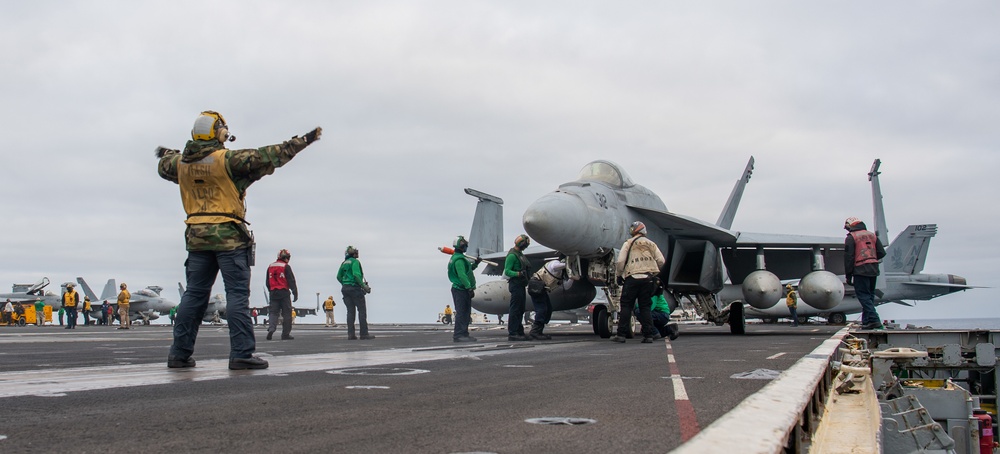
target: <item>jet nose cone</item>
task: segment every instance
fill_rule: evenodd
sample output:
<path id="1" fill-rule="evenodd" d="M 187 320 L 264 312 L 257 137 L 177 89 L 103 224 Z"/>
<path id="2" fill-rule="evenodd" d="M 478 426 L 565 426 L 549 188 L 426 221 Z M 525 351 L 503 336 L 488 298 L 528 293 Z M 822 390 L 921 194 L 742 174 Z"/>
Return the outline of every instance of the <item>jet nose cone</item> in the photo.
<path id="1" fill-rule="evenodd" d="M 576 253 L 576 244 L 585 233 L 586 229 L 586 222 L 587 206 L 578 196 L 562 192 L 555 192 L 546 195 L 536 201 L 528 207 L 523 216 L 523 225 L 527 234 L 538 243 L 564 253 Z"/>

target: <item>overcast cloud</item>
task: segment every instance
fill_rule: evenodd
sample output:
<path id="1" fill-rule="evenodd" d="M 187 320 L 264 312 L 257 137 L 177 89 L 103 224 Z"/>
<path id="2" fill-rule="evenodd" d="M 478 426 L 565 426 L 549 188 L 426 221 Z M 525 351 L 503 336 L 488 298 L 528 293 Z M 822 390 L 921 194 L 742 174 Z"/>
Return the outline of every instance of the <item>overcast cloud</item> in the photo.
<path id="1" fill-rule="evenodd" d="M 469 232 L 476 201 L 461 191 L 468 186 L 504 198 L 506 243 L 522 232 L 519 218 L 529 203 L 569 180 L 591 159 L 609 159 L 622 165 L 637 182 L 659 193 L 670 210 L 713 222 L 750 155 L 758 163 L 734 224 L 735 230 L 839 236 L 845 216 L 871 220 L 871 196 L 866 174 L 875 158 L 883 159 L 882 180 L 890 238 L 909 224 L 938 223 L 925 271 L 965 276 L 972 285 L 990 286 L 907 307 L 881 307 L 883 318 L 996 317 L 1000 248 L 996 239 L 1000 129 L 1000 4 L 990 1 L 783 2 L 397 1 L 269 1 L 82 2 L 41 0 L 0 4 L 0 130 L 3 134 L 0 258 L 0 284 L 33 282 L 46 275 L 57 285 L 83 275 L 98 290 L 109 277 L 140 287 L 159 284 L 173 300 L 184 277 L 183 213 L 176 185 L 157 177 L 154 147 L 182 148 L 199 111 L 213 109 L 225 115 L 241 149 L 273 144 L 322 125 L 324 138 L 248 191 L 248 216 L 259 242 L 251 302 L 263 306 L 263 268 L 282 247 L 290 250 L 304 306 L 315 304 L 316 293 L 341 299 L 334 275 L 348 244 L 358 247 L 373 293 L 368 297 L 371 322 L 430 322 L 450 299 L 445 257 L 435 249 Z"/>

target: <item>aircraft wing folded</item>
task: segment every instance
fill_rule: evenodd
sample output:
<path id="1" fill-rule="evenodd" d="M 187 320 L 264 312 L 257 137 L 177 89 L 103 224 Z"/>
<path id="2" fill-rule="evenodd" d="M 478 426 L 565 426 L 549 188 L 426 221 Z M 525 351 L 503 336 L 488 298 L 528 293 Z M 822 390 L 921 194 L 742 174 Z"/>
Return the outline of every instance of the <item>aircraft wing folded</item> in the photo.
<path id="1" fill-rule="evenodd" d="M 739 235 L 738 233 L 695 218 L 682 215 L 653 209 L 638 207 L 630 205 L 628 208 L 650 219 L 665 232 L 673 236 L 684 238 L 694 238 L 708 240 L 719 246 L 726 246 L 735 244 Z"/>

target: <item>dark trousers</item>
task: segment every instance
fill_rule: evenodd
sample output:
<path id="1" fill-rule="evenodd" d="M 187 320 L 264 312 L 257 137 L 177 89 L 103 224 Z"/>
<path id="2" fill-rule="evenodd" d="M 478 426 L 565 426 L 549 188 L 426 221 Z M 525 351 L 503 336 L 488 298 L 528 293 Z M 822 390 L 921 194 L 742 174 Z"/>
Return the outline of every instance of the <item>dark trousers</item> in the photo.
<path id="1" fill-rule="evenodd" d="M 539 294 L 531 294 L 532 301 L 535 313 L 534 316 L 534 323 L 532 329 L 533 333 L 537 326 L 540 333 L 540 329 L 550 322 L 552 311 L 552 307 L 549 296 L 547 291 Z"/>
<path id="2" fill-rule="evenodd" d="M 67 327 L 71 328 L 75 328 L 77 324 L 77 311 L 76 307 L 66 307 Z"/>
<path id="3" fill-rule="evenodd" d="M 456 339 L 469 336 L 468 328 L 471 322 L 471 296 L 468 290 L 453 288 L 451 290 L 453 301 L 455 308 L 454 313 L 455 321 L 453 338 Z"/>
<path id="4" fill-rule="evenodd" d="M 356 313 L 360 328 L 360 335 L 364 336 L 368 335 L 368 329 L 366 305 L 365 292 L 361 287 L 352 285 L 342 286 L 342 292 L 343 300 L 347 310 L 347 314 L 348 332 L 349 336 L 355 336 L 355 323 Z"/>
<path id="5" fill-rule="evenodd" d="M 176 312 L 173 332 L 174 338 L 170 354 L 182 359 L 189 358 L 193 353 L 197 335 L 208 306 L 212 288 L 220 271 L 224 280 L 227 303 L 226 310 L 231 345 L 230 358 L 250 358 L 255 351 L 255 339 L 250 318 L 249 301 L 251 272 L 248 262 L 248 247 L 231 251 L 189 251 L 185 265 L 187 285 Z"/>
<path id="6" fill-rule="evenodd" d="M 508 282 L 508 288 L 511 295 L 509 307 L 508 330 L 508 335 L 524 335 L 523 321 L 525 309 L 527 280 L 518 278 L 512 279 Z"/>
<path id="7" fill-rule="evenodd" d="M 792 320 L 792 325 L 794 326 L 798 326 L 798 322 L 797 311 L 796 306 L 788 306 L 789 311 L 790 313 L 790 317 Z"/>
<path id="8" fill-rule="evenodd" d="M 853 278 L 853 284 L 855 289 L 855 293 L 862 307 L 862 324 L 866 325 L 881 324 L 880 317 L 876 310 L 874 302 L 877 276 L 867 276 L 855 275 Z"/>
<path id="9" fill-rule="evenodd" d="M 83 317 L 85 326 L 88 325 L 89 325 L 90 320 L 89 311 L 85 310 L 83 312 Z"/>
<path id="10" fill-rule="evenodd" d="M 629 332 L 631 321 L 631 315 L 638 300 L 639 320 L 642 327 L 642 334 L 646 337 L 652 337 L 656 330 L 653 325 L 651 313 L 652 295 L 655 289 L 655 285 L 652 279 L 636 279 L 630 276 L 625 279 L 620 300 L 621 307 L 617 330 L 617 336 L 626 336 Z"/>
<path id="11" fill-rule="evenodd" d="M 282 330 L 281 337 L 289 337 L 292 327 L 292 315 L 291 317 L 292 304 L 290 290 L 285 289 L 275 290 L 269 292 L 268 329 L 266 330 L 270 333 L 276 332 L 277 323 L 279 316 L 282 318 Z"/>

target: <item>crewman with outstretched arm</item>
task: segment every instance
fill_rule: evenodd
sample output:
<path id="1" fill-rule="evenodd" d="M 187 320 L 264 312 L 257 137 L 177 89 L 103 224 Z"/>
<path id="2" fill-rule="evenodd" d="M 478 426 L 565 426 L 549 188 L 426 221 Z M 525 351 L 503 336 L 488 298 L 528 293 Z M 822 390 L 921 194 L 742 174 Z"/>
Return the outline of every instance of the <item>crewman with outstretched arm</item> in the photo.
<path id="1" fill-rule="evenodd" d="M 178 185 L 186 217 L 185 239 L 188 255 L 185 265 L 187 286 L 179 304 L 173 331 L 174 339 L 166 364 L 171 368 L 195 367 L 196 363 L 192 356 L 199 327 L 209 304 L 211 290 L 220 270 L 225 284 L 227 302 L 226 311 L 230 337 L 229 370 L 266 369 L 269 362 L 254 355 L 256 344 L 249 310 L 250 268 L 254 263 L 254 240 L 246 219 L 245 196 L 249 186 L 286 164 L 301 151 L 320 138 L 322 130 L 318 127 L 300 137 L 296 136 L 280 144 L 254 148 L 230 150 L 224 144 L 234 140 L 222 115 L 214 111 L 204 111 L 197 117 L 184 151 L 157 148 L 159 176 Z"/>

